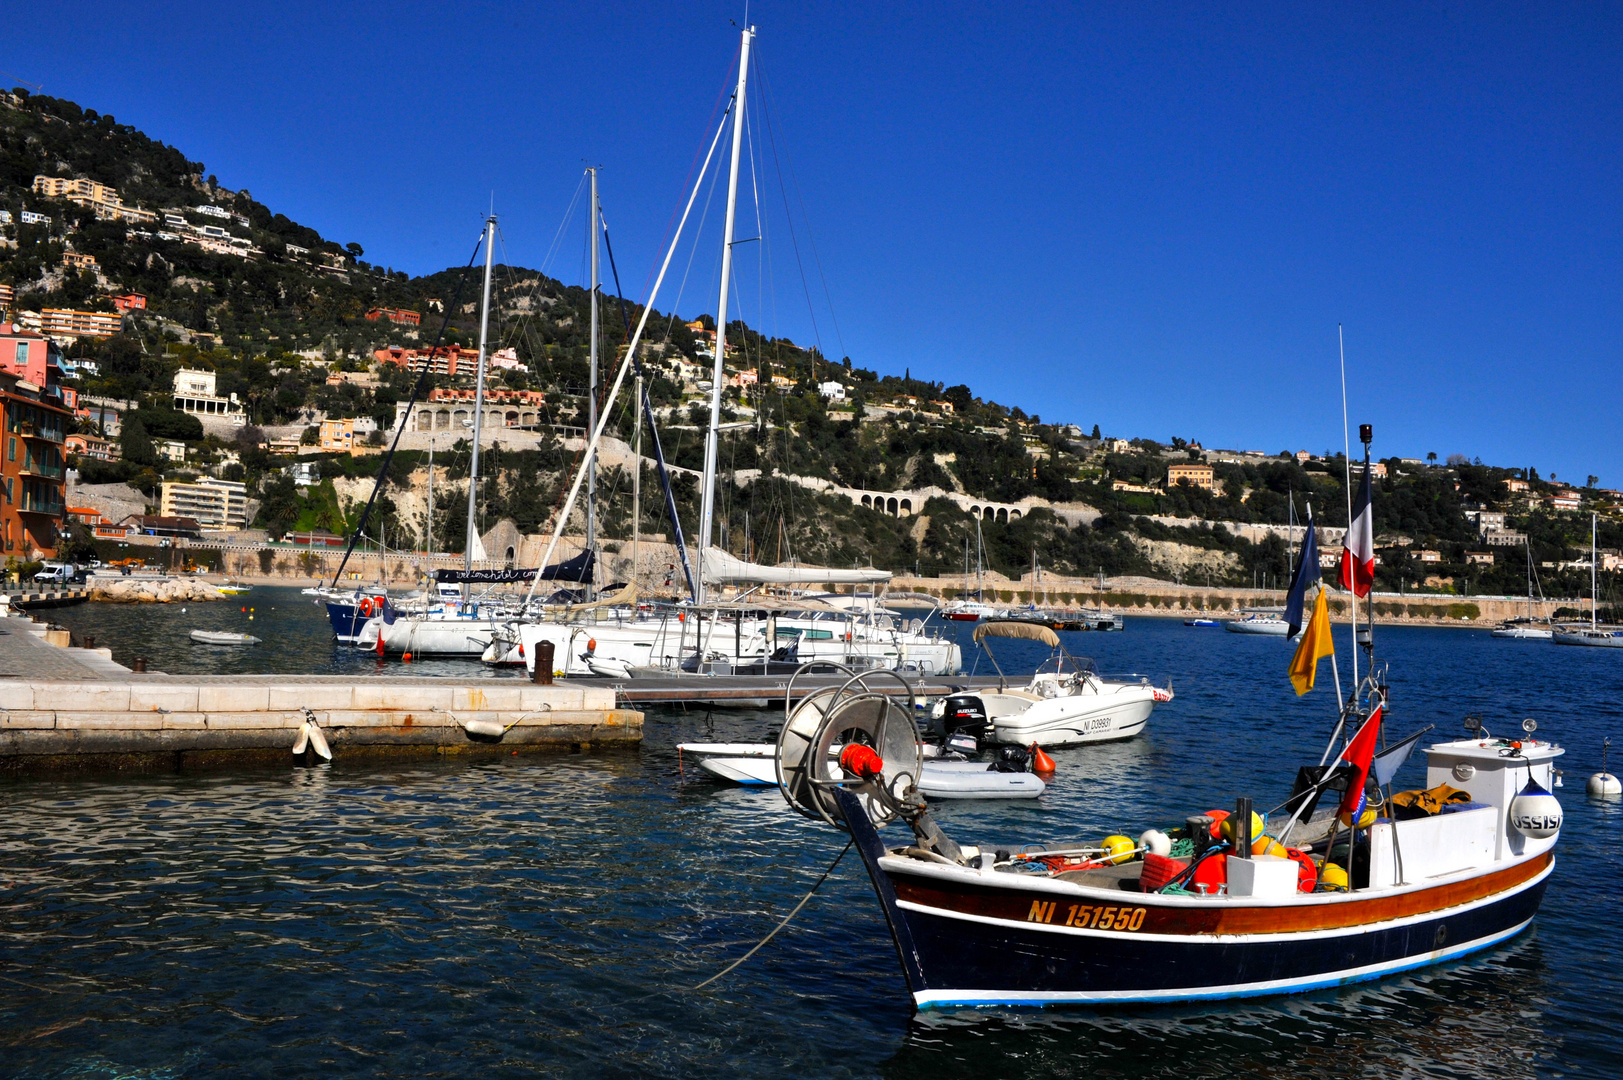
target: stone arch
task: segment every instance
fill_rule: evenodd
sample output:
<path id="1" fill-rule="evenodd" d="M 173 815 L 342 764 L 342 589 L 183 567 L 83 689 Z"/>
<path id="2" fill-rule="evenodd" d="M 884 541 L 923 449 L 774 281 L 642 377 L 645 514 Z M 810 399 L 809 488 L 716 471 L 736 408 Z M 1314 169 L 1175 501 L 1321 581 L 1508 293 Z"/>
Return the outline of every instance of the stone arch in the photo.
<path id="1" fill-rule="evenodd" d="M 530 427 L 536 425 L 537 419 L 535 412 L 526 411 L 521 414 L 520 422 L 522 426 Z"/>
<path id="2" fill-rule="evenodd" d="M 465 409 L 458 409 L 453 412 L 452 417 L 453 426 L 459 428 L 463 427 L 465 423 L 469 421 L 470 417 L 469 411 Z"/>
<path id="3" fill-rule="evenodd" d="M 416 429 L 420 431 L 426 431 L 432 429 L 434 419 L 433 414 L 430 410 L 424 409 L 418 411 L 416 419 Z"/>
<path id="4" fill-rule="evenodd" d="M 990 506 L 986 506 L 983 511 L 983 520 L 991 522 L 996 520 L 996 512 L 994 508 Z"/>
<path id="5" fill-rule="evenodd" d="M 1019 519 L 1021 515 L 1021 511 L 1017 509 L 1010 509 L 1008 513 L 1010 521 Z"/>
<path id="6" fill-rule="evenodd" d="M 448 429 L 450 425 L 450 414 L 448 409 L 440 409 L 435 414 L 435 429 Z"/>
<path id="7" fill-rule="evenodd" d="M 506 427 L 517 427 L 519 424 L 519 413 L 515 410 L 510 410 L 505 415 L 504 419 Z"/>
<path id="8" fill-rule="evenodd" d="M 973 516 L 979 517 L 981 512 L 981 507 L 973 504 L 969 508 L 969 513 Z"/>
<path id="9" fill-rule="evenodd" d="M 898 511 L 898 501 L 893 497 L 888 499 L 886 506 L 887 512 L 894 516 Z"/>
<path id="10" fill-rule="evenodd" d="M 910 499 L 903 499 L 900 503 L 900 510 L 902 515 L 910 515 L 912 511 L 912 504 Z"/>
<path id="11" fill-rule="evenodd" d="M 1008 520 L 1008 510 L 1005 508 L 999 508 L 997 511 L 997 515 L 996 520 L 1001 523 L 1006 523 Z"/>
<path id="12" fill-rule="evenodd" d="M 508 567 L 511 567 L 515 561 L 516 553 L 515 547 L 509 545 L 506 549 L 505 559 Z"/>
<path id="13" fill-rule="evenodd" d="M 871 508 L 872 504 L 872 500 L 870 496 L 866 494 L 861 496 L 861 505 L 866 508 Z"/>

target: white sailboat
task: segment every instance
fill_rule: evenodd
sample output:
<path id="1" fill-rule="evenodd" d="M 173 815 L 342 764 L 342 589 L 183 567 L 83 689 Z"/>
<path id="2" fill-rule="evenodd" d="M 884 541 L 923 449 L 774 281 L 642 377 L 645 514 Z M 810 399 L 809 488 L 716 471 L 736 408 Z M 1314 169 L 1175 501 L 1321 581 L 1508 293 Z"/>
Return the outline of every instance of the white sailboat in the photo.
<path id="1" fill-rule="evenodd" d="M 385 655 L 411 654 L 417 657 L 478 657 L 490 646 L 495 630 L 510 617 L 500 604 L 487 604 L 471 599 L 464 590 L 458 592 L 456 604 L 435 604 L 423 613 L 401 617 L 387 604 L 363 625 L 357 637 L 357 645 Z M 496 219 L 493 214 L 486 220 L 484 281 L 476 380 L 465 545 L 465 572 L 471 574 L 475 561 L 484 561 L 485 555 L 477 528 L 480 441 L 484 414 L 484 394 Z"/>
<path id="2" fill-rule="evenodd" d="M 1523 537 L 1526 547 L 1528 595 L 1526 616 L 1507 620 L 1490 632 L 1494 638 L 1517 640 L 1553 640 L 1553 631 L 1547 616 L 1535 617 L 1534 600 L 1534 587 L 1535 581 L 1530 548 L 1530 539 Z M 1538 601 L 1542 604 L 1542 595 Z"/>
<path id="3" fill-rule="evenodd" d="M 1597 622 L 1598 606 L 1598 562 L 1597 539 L 1598 514 L 1592 513 L 1591 602 L 1591 620 L 1588 628 L 1570 629 L 1553 632 L 1552 639 L 1556 645 L 1596 647 L 1623 649 L 1623 630 L 1615 627 L 1600 627 Z"/>

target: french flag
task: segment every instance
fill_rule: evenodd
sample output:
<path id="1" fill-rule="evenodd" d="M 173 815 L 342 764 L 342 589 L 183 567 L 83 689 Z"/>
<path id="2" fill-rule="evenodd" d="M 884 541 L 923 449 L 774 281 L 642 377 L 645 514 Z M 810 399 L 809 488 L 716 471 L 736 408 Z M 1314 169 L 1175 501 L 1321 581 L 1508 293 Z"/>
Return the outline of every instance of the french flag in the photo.
<path id="1" fill-rule="evenodd" d="M 1358 597 L 1368 596 L 1374 581 L 1374 549 L 1370 467 L 1366 461 L 1362 480 L 1353 511 L 1350 526 L 1346 534 L 1339 572 L 1341 589 L 1352 591 Z"/>

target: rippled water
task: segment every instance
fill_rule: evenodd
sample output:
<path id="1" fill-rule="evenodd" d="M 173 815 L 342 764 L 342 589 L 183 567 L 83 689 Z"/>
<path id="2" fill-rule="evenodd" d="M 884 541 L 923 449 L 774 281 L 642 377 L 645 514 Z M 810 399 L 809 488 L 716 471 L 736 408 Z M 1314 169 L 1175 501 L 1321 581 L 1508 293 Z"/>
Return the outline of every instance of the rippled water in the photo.
<path id="1" fill-rule="evenodd" d="M 376 1075 L 1076 1077 L 1421 1076 L 1454 1077 L 1617 1076 L 1623 1014 L 1614 948 L 1623 810 L 1584 799 L 1581 780 L 1597 768 L 1601 735 L 1622 732 L 1623 660 L 1610 652 L 1495 641 L 1476 631 L 1392 629 L 1381 636 L 1394 687 L 1393 731 L 1434 723 L 1451 736 L 1464 712 L 1480 712 L 1497 732 L 1532 714 L 1546 735 L 1569 746 L 1561 859 L 1534 929 L 1488 955 L 1386 981 L 1293 997 L 1125 1011 L 912 1010 L 889 936 L 858 859 L 849 855 L 789 929 L 745 965 L 704 992 L 686 991 L 744 953 L 803 895 L 842 846 L 837 834 L 786 812 L 777 793 L 723 787 L 679 762 L 673 745 L 685 739 L 765 737 L 775 726 L 770 713 L 651 712 L 639 755 L 547 757 L 409 767 L 348 766 L 92 780 L 15 780 L 0 784 L 0 1073 L 25 1076 Z M 1137 619 L 1123 635 L 1066 636 L 1105 668 L 1172 675 L 1179 697 L 1156 711 L 1147 735 L 1126 744 L 1061 752 L 1057 786 L 1035 805 L 942 804 L 942 825 L 971 843 L 1060 839 L 1163 824 L 1245 794 L 1271 805 L 1328 732 L 1328 687 L 1297 701 L 1284 676 L 1284 643 Z M 305 669 L 356 662 L 310 645 Z M 1424 778 L 1417 762 L 1399 782 Z"/>

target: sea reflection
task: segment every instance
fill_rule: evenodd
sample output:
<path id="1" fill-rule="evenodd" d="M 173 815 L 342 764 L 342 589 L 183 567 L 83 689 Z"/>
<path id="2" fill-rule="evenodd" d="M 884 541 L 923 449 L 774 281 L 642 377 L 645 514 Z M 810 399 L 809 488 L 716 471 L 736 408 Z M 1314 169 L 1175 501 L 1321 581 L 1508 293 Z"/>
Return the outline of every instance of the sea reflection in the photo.
<path id="1" fill-rule="evenodd" d="M 1107 1012 L 1055 1009 L 1041 1011 L 959 1010 L 922 1012 L 911 1019 L 904 1046 L 881 1066 L 881 1075 L 891 1078 L 1001 1077 L 1288 1078 L 1341 1075 L 1457 1077 L 1461 1080 L 1519 1080 L 1547 1074 L 1562 1045 L 1545 984 L 1545 956 L 1534 934 L 1527 934 L 1499 950 L 1471 960 L 1394 979 L 1305 995 L 1205 1007 L 1158 1007 Z"/>

